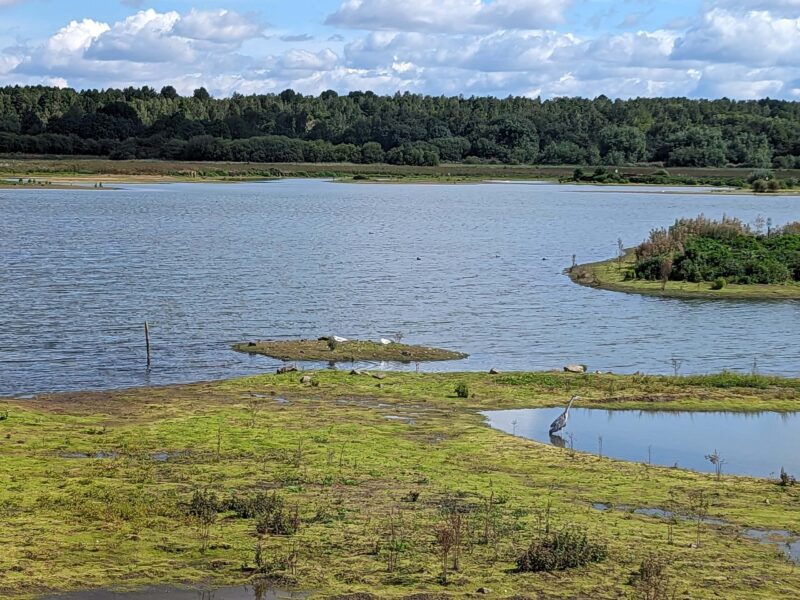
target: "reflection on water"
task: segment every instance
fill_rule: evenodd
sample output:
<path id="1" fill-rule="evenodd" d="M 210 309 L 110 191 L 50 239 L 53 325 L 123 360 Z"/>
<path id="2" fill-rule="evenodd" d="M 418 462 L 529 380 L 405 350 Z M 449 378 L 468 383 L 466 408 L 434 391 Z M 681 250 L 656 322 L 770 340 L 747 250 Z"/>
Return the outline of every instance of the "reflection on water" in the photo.
<path id="1" fill-rule="evenodd" d="M 422 366 L 423 370 L 537 370 L 578 362 L 595 369 L 629 372 L 670 373 L 670 357 L 682 357 L 682 373 L 751 368 L 754 357 L 763 372 L 796 374 L 800 365 L 800 348 L 789 325 L 800 317 L 800 302 L 681 301 L 607 292 L 573 285 L 562 272 L 576 254 L 580 262 L 615 256 L 618 237 L 631 246 L 681 216 L 730 214 L 752 222 L 759 213 L 771 218 L 776 225 L 796 219 L 797 198 L 671 194 L 652 188 L 625 189 L 523 184 L 467 186 L 348 184 L 298 180 L 251 184 L 134 186 L 101 194 L 78 190 L 0 189 L 0 395 L 71 389 L 91 389 L 215 379 L 262 371 L 278 364 L 273 360 L 231 352 L 229 344 L 249 339 L 308 337 L 333 333 L 352 338 L 378 339 L 403 331 L 405 341 L 468 351 L 469 360 Z M 151 322 L 153 369 L 146 369 L 143 321 Z M 387 365 L 412 370 L 414 365 Z"/>
<path id="2" fill-rule="evenodd" d="M 116 591 L 105 589 L 89 590 L 43 597 L 42 600 L 303 600 L 309 594 L 290 591 L 272 587 L 265 582 L 254 582 L 245 585 L 221 588 L 155 586 L 132 591 Z"/>
<path id="3" fill-rule="evenodd" d="M 790 474 L 800 473 L 800 413 L 786 413 L 666 412 L 629 410 L 571 409 L 568 427 L 558 436 L 548 436 L 549 424 L 562 412 L 563 408 L 492 411 L 483 412 L 492 427 L 536 441 L 624 460 L 710 472 L 716 470 L 707 457 L 717 452 L 723 462 L 722 473 L 777 478 L 782 466 Z"/>

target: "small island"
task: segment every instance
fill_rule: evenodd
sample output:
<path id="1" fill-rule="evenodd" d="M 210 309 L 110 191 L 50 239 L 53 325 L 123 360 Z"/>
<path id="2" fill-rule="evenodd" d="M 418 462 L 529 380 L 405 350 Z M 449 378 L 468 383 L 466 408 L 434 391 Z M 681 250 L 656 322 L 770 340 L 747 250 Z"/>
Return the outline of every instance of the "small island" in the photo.
<path id="1" fill-rule="evenodd" d="M 339 341 L 332 337 L 323 337 L 318 339 L 292 340 L 270 340 L 240 343 L 233 346 L 236 351 L 252 354 L 259 354 L 286 361 L 313 361 L 336 362 L 375 361 L 420 362 L 457 360 L 468 358 L 467 354 L 448 350 L 415 345 L 409 345 L 387 340 L 382 342 L 353 340 Z"/>
<path id="2" fill-rule="evenodd" d="M 694 219 L 679 219 L 670 228 L 653 230 L 648 239 L 633 249 L 621 250 L 618 257 L 600 262 L 574 266 L 568 270 L 569 277 L 578 284 L 615 291 L 675 297 L 758 299 L 800 299 L 800 221 L 776 228 L 766 221 L 750 226 L 737 219 L 725 217 L 718 221 L 701 216 Z"/>

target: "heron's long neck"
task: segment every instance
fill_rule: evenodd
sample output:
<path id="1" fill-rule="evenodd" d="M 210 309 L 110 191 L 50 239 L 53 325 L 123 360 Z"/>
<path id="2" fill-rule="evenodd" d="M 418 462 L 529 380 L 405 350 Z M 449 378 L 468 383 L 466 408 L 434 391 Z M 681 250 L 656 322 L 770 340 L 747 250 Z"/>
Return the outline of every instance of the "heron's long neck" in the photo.
<path id="1" fill-rule="evenodd" d="M 569 402 L 565 412 L 568 412 L 570 409 L 575 399 L 575 397 L 572 397 Z"/>

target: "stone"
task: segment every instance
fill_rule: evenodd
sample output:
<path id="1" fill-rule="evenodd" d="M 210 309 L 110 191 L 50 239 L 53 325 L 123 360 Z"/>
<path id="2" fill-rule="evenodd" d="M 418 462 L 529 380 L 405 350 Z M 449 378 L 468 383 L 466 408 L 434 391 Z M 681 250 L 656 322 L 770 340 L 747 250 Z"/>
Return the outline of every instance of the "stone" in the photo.
<path id="1" fill-rule="evenodd" d="M 248 342 L 247 346 L 250 347 L 255 347 L 258 345 L 254 342 Z"/>
<path id="2" fill-rule="evenodd" d="M 290 365 L 291 366 L 287 366 L 279 367 L 276 371 L 277 374 L 284 374 L 294 372 L 298 372 L 299 370 L 296 366 Z"/>
<path id="3" fill-rule="evenodd" d="M 582 365 L 575 364 L 571 364 L 564 367 L 564 372 L 581 374 L 586 372 L 586 367 Z"/>
<path id="4" fill-rule="evenodd" d="M 300 382 L 302 384 L 311 384 L 312 380 L 313 380 L 311 376 L 309 375 L 303 375 L 305 376 L 301 377 Z"/>
<path id="5" fill-rule="evenodd" d="M 491 593 L 491 590 L 490 589 L 485 587 L 480 587 L 482 588 L 478 588 L 477 593 L 480 594 L 487 594 Z"/>
<path id="6" fill-rule="evenodd" d="M 349 374 L 352 376 L 359 376 L 363 374 L 363 372 L 357 369 L 352 369 Z"/>
<path id="7" fill-rule="evenodd" d="M 388 376 L 384 373 L 376 373 L 371 376 L 376 379 L 381 380 L 385 379 Z"/>
<path id="8" fill-rule="evenodd" d="M 498 369 L 493 368 L 489 371 L 490 376 L 491 375 L 497 375 L 501 373 L 497 370 Z"/>

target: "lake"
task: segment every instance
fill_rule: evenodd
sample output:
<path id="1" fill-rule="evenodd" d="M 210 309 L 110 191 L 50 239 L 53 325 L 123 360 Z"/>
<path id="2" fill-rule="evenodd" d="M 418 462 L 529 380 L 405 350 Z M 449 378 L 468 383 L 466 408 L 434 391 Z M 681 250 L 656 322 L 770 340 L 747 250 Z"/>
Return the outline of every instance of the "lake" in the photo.
<path id="1" fill-rule="evenodd" d="M 231 352 L 233 342 L 261 338 L 315 337 L 326 334 L 375 339 L 402 331 L 405 341 L 470 352 L 469 360 L 421 365 L 421 370 L 532 370 L 556 368 L 575 362 L 614 372 L 672 373 L 671 357 L 683 358 L 681 373 L 703 373 L 729 369 L 761 372 L 796 376 L 800 370 L 800 302 L 679 300 L 628 295 L 576 286 L 563 273 L 575 254 L 580 263 L 614 257 L 619 237 L 627 247 L 642 241 L 652 228 L 664 226 L 683 216 L 736 216 L 751 222 L 760 214 L 778 225 L 798 218 L 797 197 L 706 194 L 640 187 L 619 188 L 536 184 L 428 185 L 342 184 L 316 180 L 285 180 L 262 183 L 141 185 L 106 191 L 0 189 L 0 395 L 176 383 L 256 373 L 273 368 L 278 361 Z M 154 364 L 147 370 L 142 322 L 150 321 Z M 362 365 L 374 368 L 416 368 L 412 365 Z"/>
<path id="2" fill-rule="evenodd" d="M 596 454 L 614 458 L 663 466 L 684 468 L 705 472 L 715 472 L 715 468 L 706 457 L 716 452 L 724 462 L 722 473 L 777 478 L 782 467 L 791 474 L 800 472 L 800 438 L 795 434 L 800 428 L 800 413 L 781 413 L 683 412 L 593 409 L 571 408 L 567 428 L 557 435 L 549 436 L 549 425 L 563 412 L 563 408 L 505 410 L 484 412 L 490 426 L 509 433 L 540 442 Z"/>

